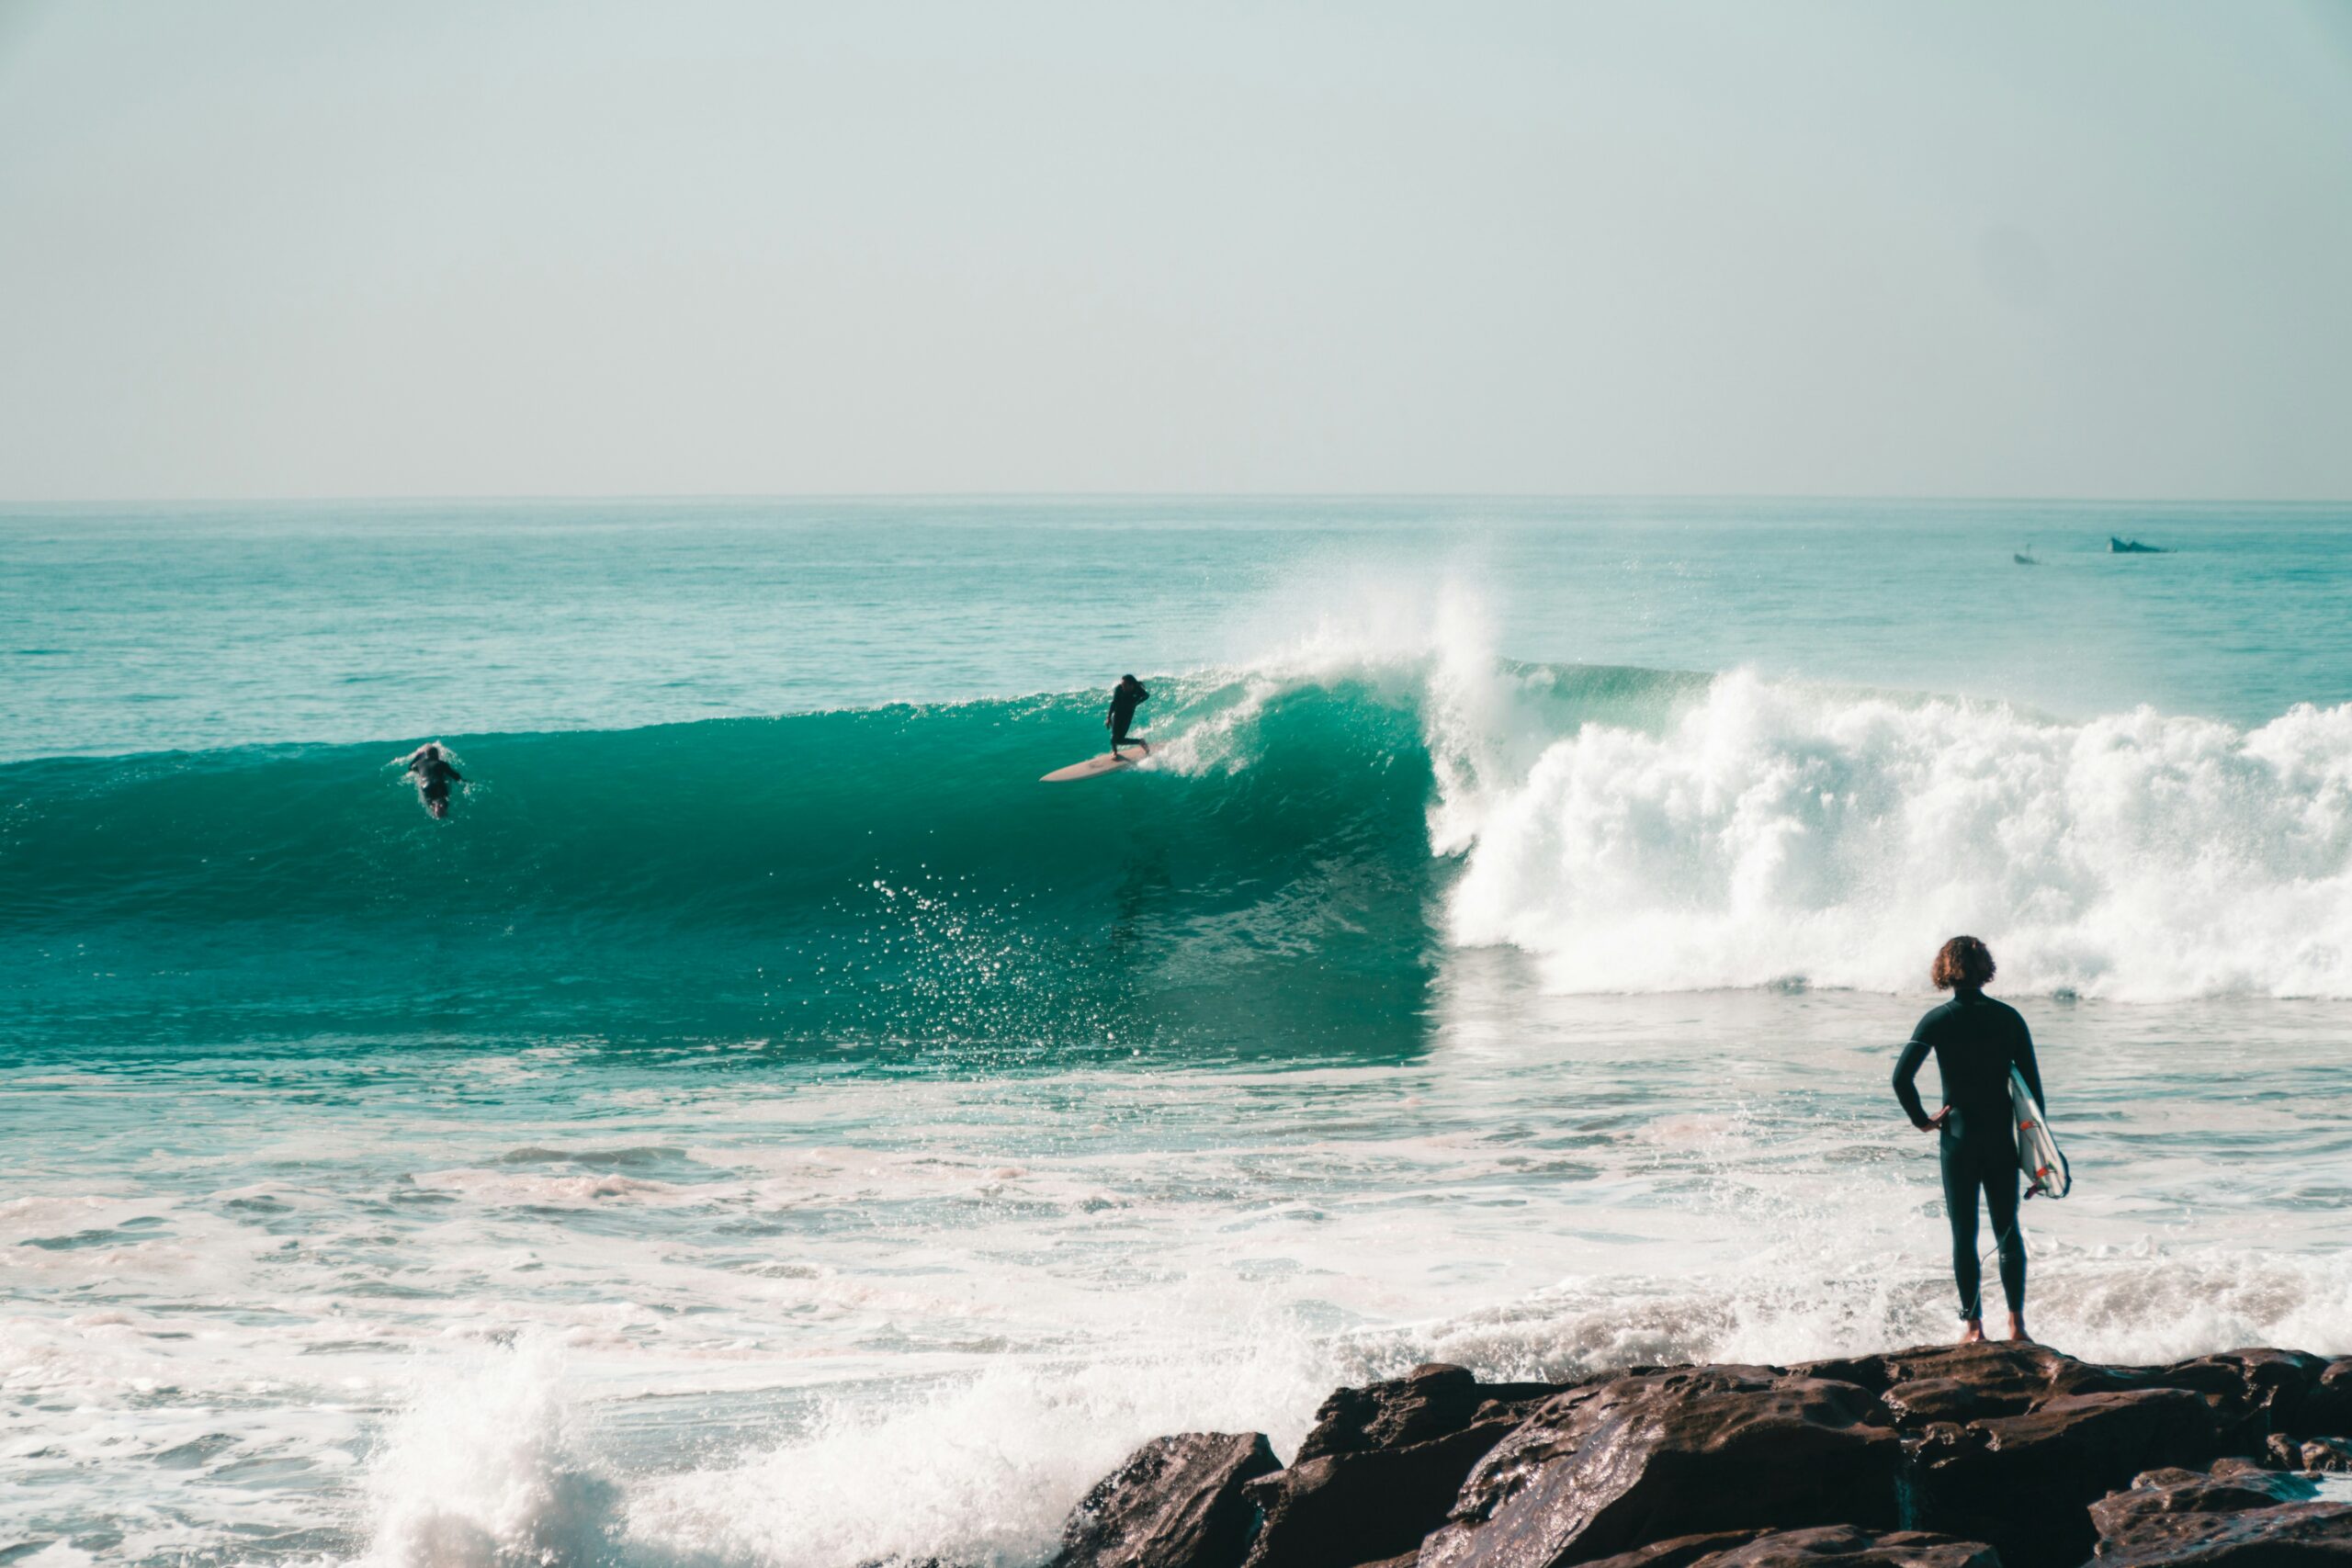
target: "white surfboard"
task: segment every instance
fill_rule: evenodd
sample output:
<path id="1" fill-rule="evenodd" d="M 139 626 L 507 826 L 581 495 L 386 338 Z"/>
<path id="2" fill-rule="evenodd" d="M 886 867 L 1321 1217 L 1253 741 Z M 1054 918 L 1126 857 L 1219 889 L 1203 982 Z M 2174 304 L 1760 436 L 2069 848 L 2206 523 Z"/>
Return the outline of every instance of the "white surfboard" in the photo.
<path id="1" fill-rule="evenodd" d="M 1134 766 L 1143 754 L 1105 753 L 1042 775 L 1041 782 L 1065 782 L 1093 777 Z"/>
<path id="2" fill-rule="evenodd" d="M 2018 1160 L 2029 1182 L 2028 1198 L 2038 1193 L 2055 1198 L 2066 1197 L 2071 1186 L 2071 1174 L 2067 1162 L 2042 1110 L 2018 1071 L 2012 1066 L 2008 1080 L 2016 1126 Z"/>

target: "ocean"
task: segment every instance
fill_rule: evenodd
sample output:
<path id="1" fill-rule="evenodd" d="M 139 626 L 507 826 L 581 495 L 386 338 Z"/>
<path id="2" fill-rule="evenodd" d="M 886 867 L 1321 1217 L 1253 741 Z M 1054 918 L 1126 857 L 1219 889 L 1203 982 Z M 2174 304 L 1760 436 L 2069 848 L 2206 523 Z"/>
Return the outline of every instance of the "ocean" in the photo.
<path id="1" fill-rule="evenodd" d="M 2352 1354 L 2352 507 L 1385 499 L 283 502 L 0 510 L 0 1563 L 1037 1564 L 1085 1488 L 1140 1440 L 1176 1429 L 1264 1429 L 1286 1453 L 1328 1388 L 1442 1359 L 1511 1377 L 1701 1358 L 1781 1361 L 1948 1337 L 1956 1326 L 1933 1156 L 1887 1089 L 1943 937 L 1981 934 L 2033 1030 L 2075 1190 L 2026 1205 L 2035 1332 L 2077 1356 L 2142 1361 L 2263 1342 Z M 1107 687 L 1129 670 L 1149 685 L 1148 764 L 1076 785 L 1036 780 L 1102 748 Z M 392 759 L 443 740 L 466 775 L 447 822 L 430 820 Z"/>

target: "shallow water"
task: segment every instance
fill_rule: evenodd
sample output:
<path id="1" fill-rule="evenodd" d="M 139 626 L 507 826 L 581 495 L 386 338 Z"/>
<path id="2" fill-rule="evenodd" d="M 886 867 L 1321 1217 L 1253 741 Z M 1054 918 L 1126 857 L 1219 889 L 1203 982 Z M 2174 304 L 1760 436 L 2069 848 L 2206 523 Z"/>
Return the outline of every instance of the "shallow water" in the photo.
<path id="1" fill-rule="evenodd" d="M 1691 1356 L 1788 1360 L 1951 1332 L 1933 1158 L 1884 1088 L 1933 942 L 1959 926 L 1988 936 L 2035 1031 L 2076 1191 L 2027 1206 L 2037 1331 L 2077 1355 L 2140 1361 L 2259 1341 L 2352 1353 L 2346 998 L 2352 996 L 2352 551 L 2334 513 L 1713 504 L 1329 503 L 406 508 L 0 517 L 0 591 L 19 647 L 0 655 L 0 1548 L 37 1561 L 718 1562 L 1036 1561 L 1081 1490 L 1141 1438 L 1187 1427 L 1262 1427 L 1286 1450 L 1329 1386 L 1439 1357 L 1521 1376 Z M 1127 667 L 1153 684 L 1159 758 L 1128 776 L 1048 791 L 1035 775 L 1100 743 L 1094 684 Z M 425 733 L 452 739 L 469 779 L 448 824 L 428 823 L 385 760 Z M 1148 592 L 1110 620 L 1081 612 L 1125 562 Z M 2180 546 L 2175 557 L 2104 557 L 2111 530 Z"/>

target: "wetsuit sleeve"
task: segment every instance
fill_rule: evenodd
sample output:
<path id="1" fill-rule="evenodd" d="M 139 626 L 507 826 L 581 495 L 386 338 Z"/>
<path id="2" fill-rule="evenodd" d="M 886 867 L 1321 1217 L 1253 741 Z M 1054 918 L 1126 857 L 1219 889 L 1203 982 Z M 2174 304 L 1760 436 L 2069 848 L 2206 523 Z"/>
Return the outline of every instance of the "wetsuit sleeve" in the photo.
<path id="1" fill-rule="evenodd" d="M 2047 1108 L 2036 1055 L 2030 1031 L 2022 1016 L 2018 1015 L 2018 1032 L 2013 1064 L 2045 1112 Z"/>
<path id="2" fill-rule="evenodd" d="M 448 778 L 459 782 L 464 782 L 464 775 L 455 768 L 451 767 L 447 771 Z"/>
<path id="3" fill-rule="evenodd" d="M 1139 683 L 1136 688 L 1136 700 L 1137 704 L 1149 700 L 1149 692 Z"/>
<path id="4" fill-rule="evenodd" d="M 1916 1077 L 1929 1050 L 1927 1041 L 1915 1038 L 1906 1043 L 1894 1072 L 1893 1084 L 1896 1097 L 1912 1122 L 1923 1131 L 1932 1124 L 1926 1113 L 1916 1083 Z"/>

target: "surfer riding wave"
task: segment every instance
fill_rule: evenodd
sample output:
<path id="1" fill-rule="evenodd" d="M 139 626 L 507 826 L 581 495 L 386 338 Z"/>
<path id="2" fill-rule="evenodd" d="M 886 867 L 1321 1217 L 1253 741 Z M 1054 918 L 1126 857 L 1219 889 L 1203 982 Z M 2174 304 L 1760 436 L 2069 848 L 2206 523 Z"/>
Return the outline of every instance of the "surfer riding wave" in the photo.
<path id="1" fill-rule="evenodd" d="M 2015 1009 L 1982 994 L 1996 969 L 1988 947 L 1974 936 L 1955 936 L 1938 952 L 1929 975 L 1937 989 L 1953 991 L 1953 998 L 1923 1016 L 1893 1074 L 1894 1093 L 1915 1126 L 1939 1134 L 1939 1160 L 1965 1344 L 1983 1340 L 1981 1262 L 1977 1246 L 1980 1190 L 1996 1239 L 2001 1283 L 2009 1316 L 2009 1339 L 2029 1339 L 2023 1314 L 2027 1258 L 2018 1222 L 2019 1168 L 2008 1079 L 2013 1066 L 2040 1105 L 2043 1091 L 2029 1028 Z M 1926 1113 L 1914 1080 L 1930 1050 L 1936 1055 L 1946 1103 L 1933 1117 Z"/>
<path id="2" fill-rule="evenodd" d="M 1126 673 L 1114 690 L 1105 723 L 1112 732 L 1111 750 L 1114 756 L 1117 755 L 1123 746 L 1129 743 L 1128 732 L 1137 706 L 1149 699 L 1149 694 L 1133 673 Z M 1148 741 L 1137 736 L 1132 742 L 1149 754 Z"/>

